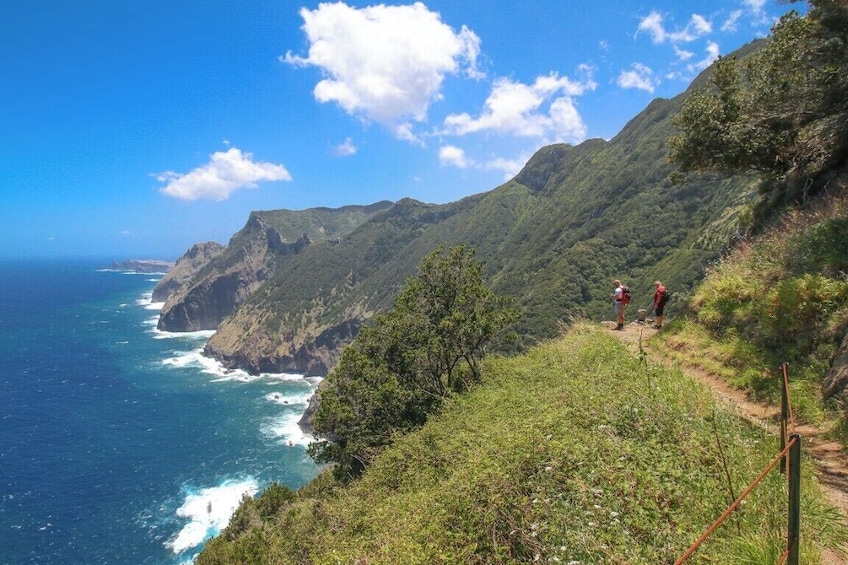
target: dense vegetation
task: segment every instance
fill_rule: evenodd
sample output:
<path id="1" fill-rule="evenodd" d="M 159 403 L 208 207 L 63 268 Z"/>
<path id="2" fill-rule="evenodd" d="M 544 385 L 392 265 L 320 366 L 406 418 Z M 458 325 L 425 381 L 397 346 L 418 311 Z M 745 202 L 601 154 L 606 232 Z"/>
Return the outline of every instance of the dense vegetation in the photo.
<path id="1" fill-rule="evenodd" d="M 372 325 L 363 329 L 353 345 L 346 348 L 339 363 L 319 389 L 317 410 L 311 423 L 320 440 L 310 444 L 310 454 L 319 462 L 335 462 L 334 473 L 341 481 L 357 477 L 393 438 L 421 426 L 450 395 L 467 391 L 480 380 L 480 366 L 486 347 L 496 335 L 518 319 L 518 312 L 483 284 L 482 263 L 473 260 L 473 251 L 462 245 L 449 250 L 437 249 L 423 260 L 417 275 L 408 280 L 391 310 L 378 316 Z"/>
<path id="2" fill-rule="evenodd" d="M 845 391 L 829 391 L 829 397 L 823 396 L 822 381 L 848 329 L 848 203 L 842 196 L 818 200 L 814 205 L 784 216 L 783 221 L 753 241 L 741 245 L 711 269 L 692 299 L 692 316 L 675 322 L 670 333 L 664 334 L 665 354 L 721 375 L 736 386 L 750 392 L 756 399 L 780 402 L 779 374 L 782 363 L 790 363 L 791 388 L 797 414 L 803 420 L 832 425 L 832 430 L 848 445 L 848 412 L 840 419 L 840 409 L 847 410 Z"/>
<path id="3" fill-rule="evenodd" d="M 309 344 L 326 343 L 340 351 L 350 340 L 335 340 L 337 325 L 366 326 L 375 315 L 390 308 L 405 279 L 413 274 L 423 258 L 438 246 L 468 245 L 484 264 L 485 281 L 496 293 L 513 298 L 522 315 L 515 329 L 520 341 L 499 344 L 512 353 L 556 335 L 559 322 L 576 318 L 605 319 L 611 315 L 608 297 L 613 279 L 625 280 L 633 290 L 637 307 L 648 307 L 656 278 L 666 281 L 681 305 L 703 275 L 707 265 L 718 258 L 738 232 L 738 218 L 757 194 L 754 179 L 743 176 L 697 176 L 682 182 L 671 182 L 676 167 L 668 162 L 666 140 L 676 132 L 672 123 L 686 96 L 682 95 L 670 100 L 656 99 L 612 140 L 591 139 L 577 146 L 561 144 L 541 148 L 514 179 L 495 189 L 448 204 L 434 205 L 405 199 L 378 213 L 338 240 L 312 243 L 298 254 L 279 261 L 266 280 L 219 328 L 209 347 L 223 359 L 258 355 L 273 360 Z"/>
<path id="4" fill-rule="evenodd" d="M 674 123 L 682 132 L 669 141 L 673 159 L 684 170 L 737 172 L 752 171 L 762 174 L 764 197 L 757 208 L 760 216 L 780 208 L 787 203 L 805 202 L 809 196 L 834 187 L 835 176 L 848 160 L 848 11 L 844 0 L 810 0 L 810 14 L 804 18 L 792 10 L 775 26 L 765 47 L 740 59 L 734 56 L 722 58 L 714 64 L 708 87 L 689 96 Z"/>
<path id="5" fill-rule="evenodd" d="M 762 198 L 753 211 L 754 231 L 767 230 L 765 236 L 741 244 L 711 270 L 691 301 L 695 315 L 672 342 L 696 341 L 713 352 L 713 358 L 733 358 L 733 365 L 720 371 L 756 396 L 775 399 L 778 388 L 772 373 L 784 362 L 793 364 L 794 385 L 806 418 L 820 420 L 846 399 L 844 390 L 822 396 L 821 382 L 848 329 L 848 212 L 844 198 L 848 179 L 848 5 L 838 0 L 815 0 L 806 18 L 791 12 L 778 23 L 766 45 L 740 61 L 733 57 L 718 61 L 706 87 L 689 96 L 675 122 L 682 132 L 670 140 L 671 157 L 686 170 L 755 171 L 760 174 Z M 765 222 L 777 209 L 784 213 L 780 222 Z M 701 365 L 711 356 L 698 355 Z"/>
<path id="6" fill-rule="evenodd" d="M 381 564 L 632 563 L 673 563 L 777 453 L 777 439 L 747 425 L 715 405 L 711 392 L 674 370 L 642 362 L 599 326 L 578 325 L 563 338 L 543 344 L 522 356 L 484 361 L 483 383 L 468 394 L 454 397 L 438 416 L 385 451 L 358 481 L 343 489 L 327 472 L 296 493 L 276 485 L 257 500 L 246 500 L 222 535 L 209 543 L 197 561 L 198 565 L 237 563 Z M 695 555 L 690 563 L 775 563 L 784 546 L 786 519 L 785 477 L 772 472 L 741 509 Z M 820 544 L 831 545 L 846 535 L 845 525 L 825 506 L 811 477 L 805 474 L 803 489 L 802 563 L 817 563 Z"/>

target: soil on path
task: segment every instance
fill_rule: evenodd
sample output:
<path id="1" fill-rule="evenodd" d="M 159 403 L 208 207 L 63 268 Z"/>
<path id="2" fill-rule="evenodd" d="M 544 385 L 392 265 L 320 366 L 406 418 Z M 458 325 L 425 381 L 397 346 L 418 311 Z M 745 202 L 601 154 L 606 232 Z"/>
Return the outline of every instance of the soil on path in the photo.
<path id="1" fill-rule="evenodd" d="M 824 430 L 814 426 L 805 424 L 797 426 L 796 431 L 801 435 L 803 455 L 814 461 L 816 468 L 816 475 L 829 502 L 839 510 L 848 522 L 848 454 L 840 443 L 824 438 Z M 780 430 L 780 407 L 751 401 L 744 391 L 734 388 L 719 377 L 692 365 L 684 365 L 680 367 L 684 373 L 711 388 L 716 396 L 727 404 L 742 417 L 759 426 L 772 431 L 779 436 Z M 661 363 L 665 361 L 661 355 L 652 350 L 650 338 L 658 332 L 649 322 L 633 322 L 625 325 L 623 330 L 615 331 L 615 321 L 602 323 L 635 354 L 647 355 L 652 361 Z M 848 553 L 840 556 L 834 552 L 828 552 L 823 558 L 822 565 L 848 565 Z"/>

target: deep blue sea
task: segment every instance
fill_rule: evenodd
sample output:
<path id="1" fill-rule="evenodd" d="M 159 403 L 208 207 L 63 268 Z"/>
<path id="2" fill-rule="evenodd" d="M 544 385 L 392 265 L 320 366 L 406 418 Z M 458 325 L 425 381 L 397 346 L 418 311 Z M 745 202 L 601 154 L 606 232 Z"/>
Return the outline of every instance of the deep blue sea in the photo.
<path id="1" fill-rule="evenodd" d="M 199 353 L 211 333 L 171 334 L 155 329 L 160 305 L 151 304 L 151 292 L 160 276 L 101 270 L 111 261 L 75 260 L 0 261 L 0 504 L 0 564 L 189 564 L 207 539 L 224 527 L 244 493 L 253 494 L 275 481 L 297 489 L 313 477 L 318 469 L 304 451 L 309 441 L 296 424 L 319 380 L 298 375 L 228 373 Z"/>

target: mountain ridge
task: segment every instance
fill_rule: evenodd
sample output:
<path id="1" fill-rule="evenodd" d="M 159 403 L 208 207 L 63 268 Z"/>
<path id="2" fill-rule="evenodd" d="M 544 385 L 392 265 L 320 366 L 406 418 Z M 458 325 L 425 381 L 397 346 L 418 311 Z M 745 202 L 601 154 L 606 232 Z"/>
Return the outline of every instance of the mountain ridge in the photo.
<path id="1" fill-rule="evenodd" d="M 627 280 L 639 300 L 647 303 L 653 280 L 663 278 L 681 300 L 738 232 L 738 215 L 757 193 L 752 178 L 701 176 L 679 182 L 670 180 L 677 169 L 667 161 L 666 141 L 674 131 L 671 121 L 685 99 L 686 92 L 672 99 L 655 99 L 610 140 L 590 139 L 578 145 L 556 144 L 540 148 L 514 178 L 491 190 L 445 204 L 428 204 L 408 198 L 361 207 L 254 213 L 223 251 L 169 298 L 158 321 L 161 330 L 216 329 L 204 351 L 230 368 L 242 368 L 252 373 L 290 371 L 326 375 L 344 348 L 373 315 L 388 308 L 403 281 L 414 273 L 419 261 L 437 246 L 463 243 L 475 249 L 494 291 L 515 298 L 524 316 L 501 348 L 513 351 L 554 335 L 561 320 L 580 318 L 601 319 L 608 310 L 609 287 L 614 277 Z M 317 215 L 343 215 L 345 210 L 356 218 L 344 220 L 346 229 L 322 230 Z"/>

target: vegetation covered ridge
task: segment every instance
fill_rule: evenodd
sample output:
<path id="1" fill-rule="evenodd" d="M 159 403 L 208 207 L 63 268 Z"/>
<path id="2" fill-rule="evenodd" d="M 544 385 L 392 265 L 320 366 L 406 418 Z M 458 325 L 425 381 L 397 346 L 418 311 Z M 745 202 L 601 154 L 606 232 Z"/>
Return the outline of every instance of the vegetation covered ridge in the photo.
<path id="1" fill-rule="evenodd" d="M 358 480 L 343 489 L 328 472 L 296 493 L 274 484 L 259 499 L 246 499 L 227 528 L 198 558 L 198 565 L 236 563 L 447 563 L 670 563 L 680 556 L 779 450 L 777 438 L 744 423 L 716 404 L 710 391 L 673 368 L 643 362 L 597 325 L 578 324 L 562 337 L 514 358 L 488 358 L 483 365 L 483 383 L 465 395 L 453 397 L 438 416 L 386 449 Z M 774 563 L 785 546 L 786 504 L 784 478 L 772 473 L 692 560 L 696 563 Z M 806 467 L 802 492 L 802 563 L 817 563 L 822 548 L 846 539 L 846 526 L 826 504 Z"/>

